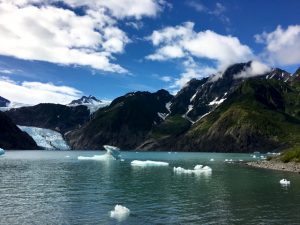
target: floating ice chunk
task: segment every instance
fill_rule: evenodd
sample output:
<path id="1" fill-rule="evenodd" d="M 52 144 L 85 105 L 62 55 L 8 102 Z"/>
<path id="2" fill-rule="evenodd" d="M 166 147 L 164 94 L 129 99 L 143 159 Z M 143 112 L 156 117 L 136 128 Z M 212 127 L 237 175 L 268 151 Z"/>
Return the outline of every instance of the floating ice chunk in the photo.
<path id="1" fill-rule="evenodd" d="M 253 155 L 252 158 L 256 158 L 256 155 Z"/>
<path id="2" fill-rule="evenodd" d="M 114 210 L 110 211 L 110 217 L 115 219 L 119 221 L 119 222 L 125 220 L 130 214 L 130 210 L 124 206 L 120 205 L 117 204 L 114 208 Z"/>
<path id="3" fill-rule="evenodd" d="M 211 161 L 215 161 L 212 157 L 210 160 Z"/>
<path id="4" fill-rule="evenodd" d="M 168 154 L 171 154 L 171 152 L 168 152 Z"/>
<path id="5" fill-rule="evenodd" d="M 69 158 L 71 157 L 68 155 L 64 157 Z"/>
<path id="6" fill-rule="evenodd" d="M 285 179 L 281 179 L 279 183 L 284 186 L 290 185 L 290 181 L 289 181 Z"/>
<path id="7" fill-rule="evenodd" d="M 239 159 L 240 162 L 243 162 L 245 160 Z"/>
<path id="8" fill-rule="evenodd" d="M 144 161 L 137 160 L 133 160 L 131 163 L 132 166 L 138 166 L 142 167 L 149 166 L 169 166 L 169 163 L 165 162 L 155 161 L 148 160 Z"/>
<path id="9" fill-rule="evenodd" d="M 122 159 L 120 161 L 124 162 L 126 160 Z"/>
<path id="10" fill-rule="evenodd" d="M 180 174 L 193 174 L 197 175 L 204 174 L 209 174 L 213 171 L 212 170 L 210 167 L 206 166 L 203 167 L 203 165 L 197 165 L 193 168 L 195 169 L 185 169 L 181 167 L 174 167 L 173 170 L 175 173 Z"/>
<path id="11" fill-rule="evenodd" d="M 104 144 L 104 148 L 105 148 L 107 152 L 105 154 L 101 155 L 95 155 L 91 157 L 82 156 L 78 156 L 78 160 L 94 160 L 101 161 L 112 160 L 116 160 L 120 159 L 120 152 L 119 148 L 113 146 L 105 145 Z"/>
<path id="12" fill-rule="evenodd" d="M 110 155 L 106 154 L 102 155 L 95 155 L 91 157 L 85 156 L 78 156 L 78 160 L 91 160 L 102 161 L 111 160 L 115 160 L 115 158 Z"/>
<path id="13" fill-rule="evenodd" d="M 5 154 L 5 152 L 1 147 L 0 150 L 0 156 Z"/>

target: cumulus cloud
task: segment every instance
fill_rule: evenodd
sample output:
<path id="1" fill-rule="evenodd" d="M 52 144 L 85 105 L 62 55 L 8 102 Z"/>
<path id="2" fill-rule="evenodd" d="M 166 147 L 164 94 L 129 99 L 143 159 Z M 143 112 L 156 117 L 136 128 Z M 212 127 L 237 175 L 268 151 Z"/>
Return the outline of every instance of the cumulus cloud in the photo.
<path id="1" fill-rule="evenodd" d="M 124 52 L 125 47 L 130 41 L 125 32 L 118 28 L 117 21 L 126 17 L 127 18 L 139 19 L 144 16 L 155 16 L 161 9 L 164 1 L 148 0 L 126 0 L 122 1 L 114 0 L 85 0 L 81 1 L 73 0 L 65 0 L 61 1 L 70 6 L 70 8 L 64 8 L 58 7 L 55 0 L 0 0 L 0 54 L 27 60 L 38 60 L 67 65 L 72 65 L 89 66 L 95 69 L 111 72 L 122 73 L 127 73 L 126 69 L 117 64 L 113 63 L 116 54 L 120 54 Z M 84 15 L 78 15 L 71 8 L 83 7 L 85 10 Z"/>
<path id="2" fill-rule="evenodd" d="M 8 99 L 13 102 L 16 102 L 28 104 L 49 103 L 55 103 L 66 104 L 70 102 L 75 99 L 77 99 L 82 96 L 82 92 L 72 87 L 66 86 L 57 86 L 51 83 L 31 82 L 26 81 L 19 83 L 14 81 L 7 77 L 0 77 L 0 95 Z"/>
<path id="3" fill-rule="evenodd" d="M 234 74 L 234 78 L 238 79 L 239 78 L 247 78 L 262 75 L 270 71 L 272 69 L 267 65 L 258 61 L 252 61 L 250 66 L 248 67 L 243 71 L 235 75 Z"/>
<path id="4" fill-rule="evenodd" d="M 263 55 L 264 58 L 272 64 L 279 65 L 288 65 L 299 64 L 300 60 L 300 25 L 293 25 L 289 26 L 285 29 L 279 26 L 273 31 L 269 33 L 265 32 L 255 35 L 256 42 L 261 43 L 265 45 L 265 49 Z"/>
<path id="5" fill-rule="evenodd" d="M 248 46 L 241 44 L 238 38 L 231 36 L 220 35 L 210 30 L 202 31 L 198 32 L 194 31 L 194 22 L 187 22 L 183 24 L 173 27 L 167 27 L 161 30 L 155 31 L 148 38 L 157 49 L 154 54 L 148 56 L 147 58 L 153 60 L 167 60 L 176 57 L 190 56 L 215 60 L 220 65 L 228 65 L 234 62 L 247 60 L 253 56 L 251 49 Z M 158 56 L 160 57 L 153 57 Z"/>
<path id="6" fill-rule="evenodd" d="M 168 60 L 176 58 L 182 58 L 183 62 L 182 63 L 184 70 L 179 79 L 175 79 L 175 84 L 171 87 L 181 87 L 192 78 L 199 78 L 207 76 L 219 70 L 223 70 L 229 65 L 237 62 L 248 61 L 254 57 L 251 49 L 248 46 L 241 44 L 238 38 L 228 35 L 221 35 L 210 30 L 196 32 L 194 29 L 194 22 L 187 22 L 180 25 L 172 27 L 167 27 L 153 32 L 147 39 L 151 41 L 156 50 L 153 54 L 148 55 L 146 58 L 150 60 Z M 215 63 L 215 66 L 208 66 L 196 64 L 196 59 L 200 59 L 209 60 Z"/>

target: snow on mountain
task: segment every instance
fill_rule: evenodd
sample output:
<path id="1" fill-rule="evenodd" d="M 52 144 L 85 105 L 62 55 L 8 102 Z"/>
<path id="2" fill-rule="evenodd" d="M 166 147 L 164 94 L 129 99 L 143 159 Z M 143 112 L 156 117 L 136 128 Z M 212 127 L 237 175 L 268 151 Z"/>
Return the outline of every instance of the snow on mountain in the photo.
<path id="1" fill-rule="evenodd" d="M 32 106 L 32 105 L 22 103 L 14 102 L 9 102 L 6 106 L 0 107 L 0 111 L 3 111 L 4 112 L 14 108 L 18 108 Z"/>
<path id="2" fill-rule="evenodd" d="M 93 96 L 89 95 L 90 96 L 82 96 L 80 99 L 74 100 L 70 103 L 69 102 L 68 106 L 72 107 L 76 106 L 81 105 L 87 106 L 90 111 L 91 114 L 98 110 L 100 108 L 102 108 L 109 105 L 111 102 L 112 101 L 104 100 L 100 100 Z"/>
<path id="3" fill-rule="evenodd" d="M 61 134 L 58 132 L 48 129 L 34 127 L 24 126 L 18 126 L 21 130 L 29 134 L 34 140 L 37 144 L 39 146 L 47 150 L 70 150 L 70 148 L 63 138 Z"/>

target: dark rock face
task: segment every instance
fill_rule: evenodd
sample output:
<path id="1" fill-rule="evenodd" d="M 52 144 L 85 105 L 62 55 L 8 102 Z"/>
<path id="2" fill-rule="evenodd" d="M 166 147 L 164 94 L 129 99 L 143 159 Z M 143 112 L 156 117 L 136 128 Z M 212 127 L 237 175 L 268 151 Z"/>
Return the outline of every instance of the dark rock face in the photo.
<path id="1" fill-rule="evenodd" d="M 27 126 L 31 126 L 50 129 L 58 131 L 63 134 L 71 130 L 81 127 L 84 123 L 88 121 L 90 117 L 90 113 L 87 107 L 85 106 L 68 107 L 68 106 L 56 104 L 39 104 L 34 106 L 12 109 L 6 112 L 5 113 L 12 119 L 15 124 L 20 125 Z"/>
<path id="2" fill-rule="evenodd" d="M 86 104 L 90 104 L 97 103 L 95 102 L 101 103 L 102 101 L 93 96 L 89 95 L 90 96 L 82 96 L 80 99 L 74 100 L 68 105 L 77 105 Z"/>
<path id="3" fill-rule="evenodd" d="M 23 132 L 15 125 L 11 119 L 2 112 L 0 112 L 0 148 L 2 148 L 6 150 L 33 150 L 38 149 L 38 147 L 35 142 L 27 133 Z"/>
<path id="4" fill-rule="evenodd" d="M 71 132 L 67 135 L 67 139 L 73 148 L 78 149 L 101 149 L 104 144 L 114 145 L 129 150 L 133 149 L 141 143 L 152 128 L 162 120 L 158 114 L 159 113 L 169 113 L 165 105 L 174 97 L 164 90 L 161 90 L 155 93 L 143 92 L 130 93 L 116 99 L 107 107 L 97 111 L 94 118 L 81 129 Z"/>
<path id="5" fill-rule="evenodd" d="M 7 107 L 9 105 L 10 101 L 0 96 L 0 107 Z"/>

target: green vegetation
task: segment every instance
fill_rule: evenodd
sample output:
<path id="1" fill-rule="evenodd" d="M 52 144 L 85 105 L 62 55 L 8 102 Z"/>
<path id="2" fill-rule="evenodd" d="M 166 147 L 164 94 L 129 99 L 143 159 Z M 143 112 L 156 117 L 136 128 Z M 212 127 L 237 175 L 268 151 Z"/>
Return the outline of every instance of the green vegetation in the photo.
<path id="1" fill-rule="evenodd" d="M 284 152 L 283 153 L 280 157 L 280 160 L 286 163 L 288 162 L 292 162 L 292 161 L 296 162 L 300 162 L 300 146 L 296 146 L 296 147 L 290 149 Z"/>
<path id="2" fill-rule="evenodd" d="M 166 136 L 174 135 L 178 135 L 186 131 L 190 126 L 190 122 L 183 118 L 179 115 L 175 115 L 177 116 L 172 116 L 168 117 L 165 121 L 158 126 L 153 129 L 151 136 L 153 138 L 160 138 Z"/>

